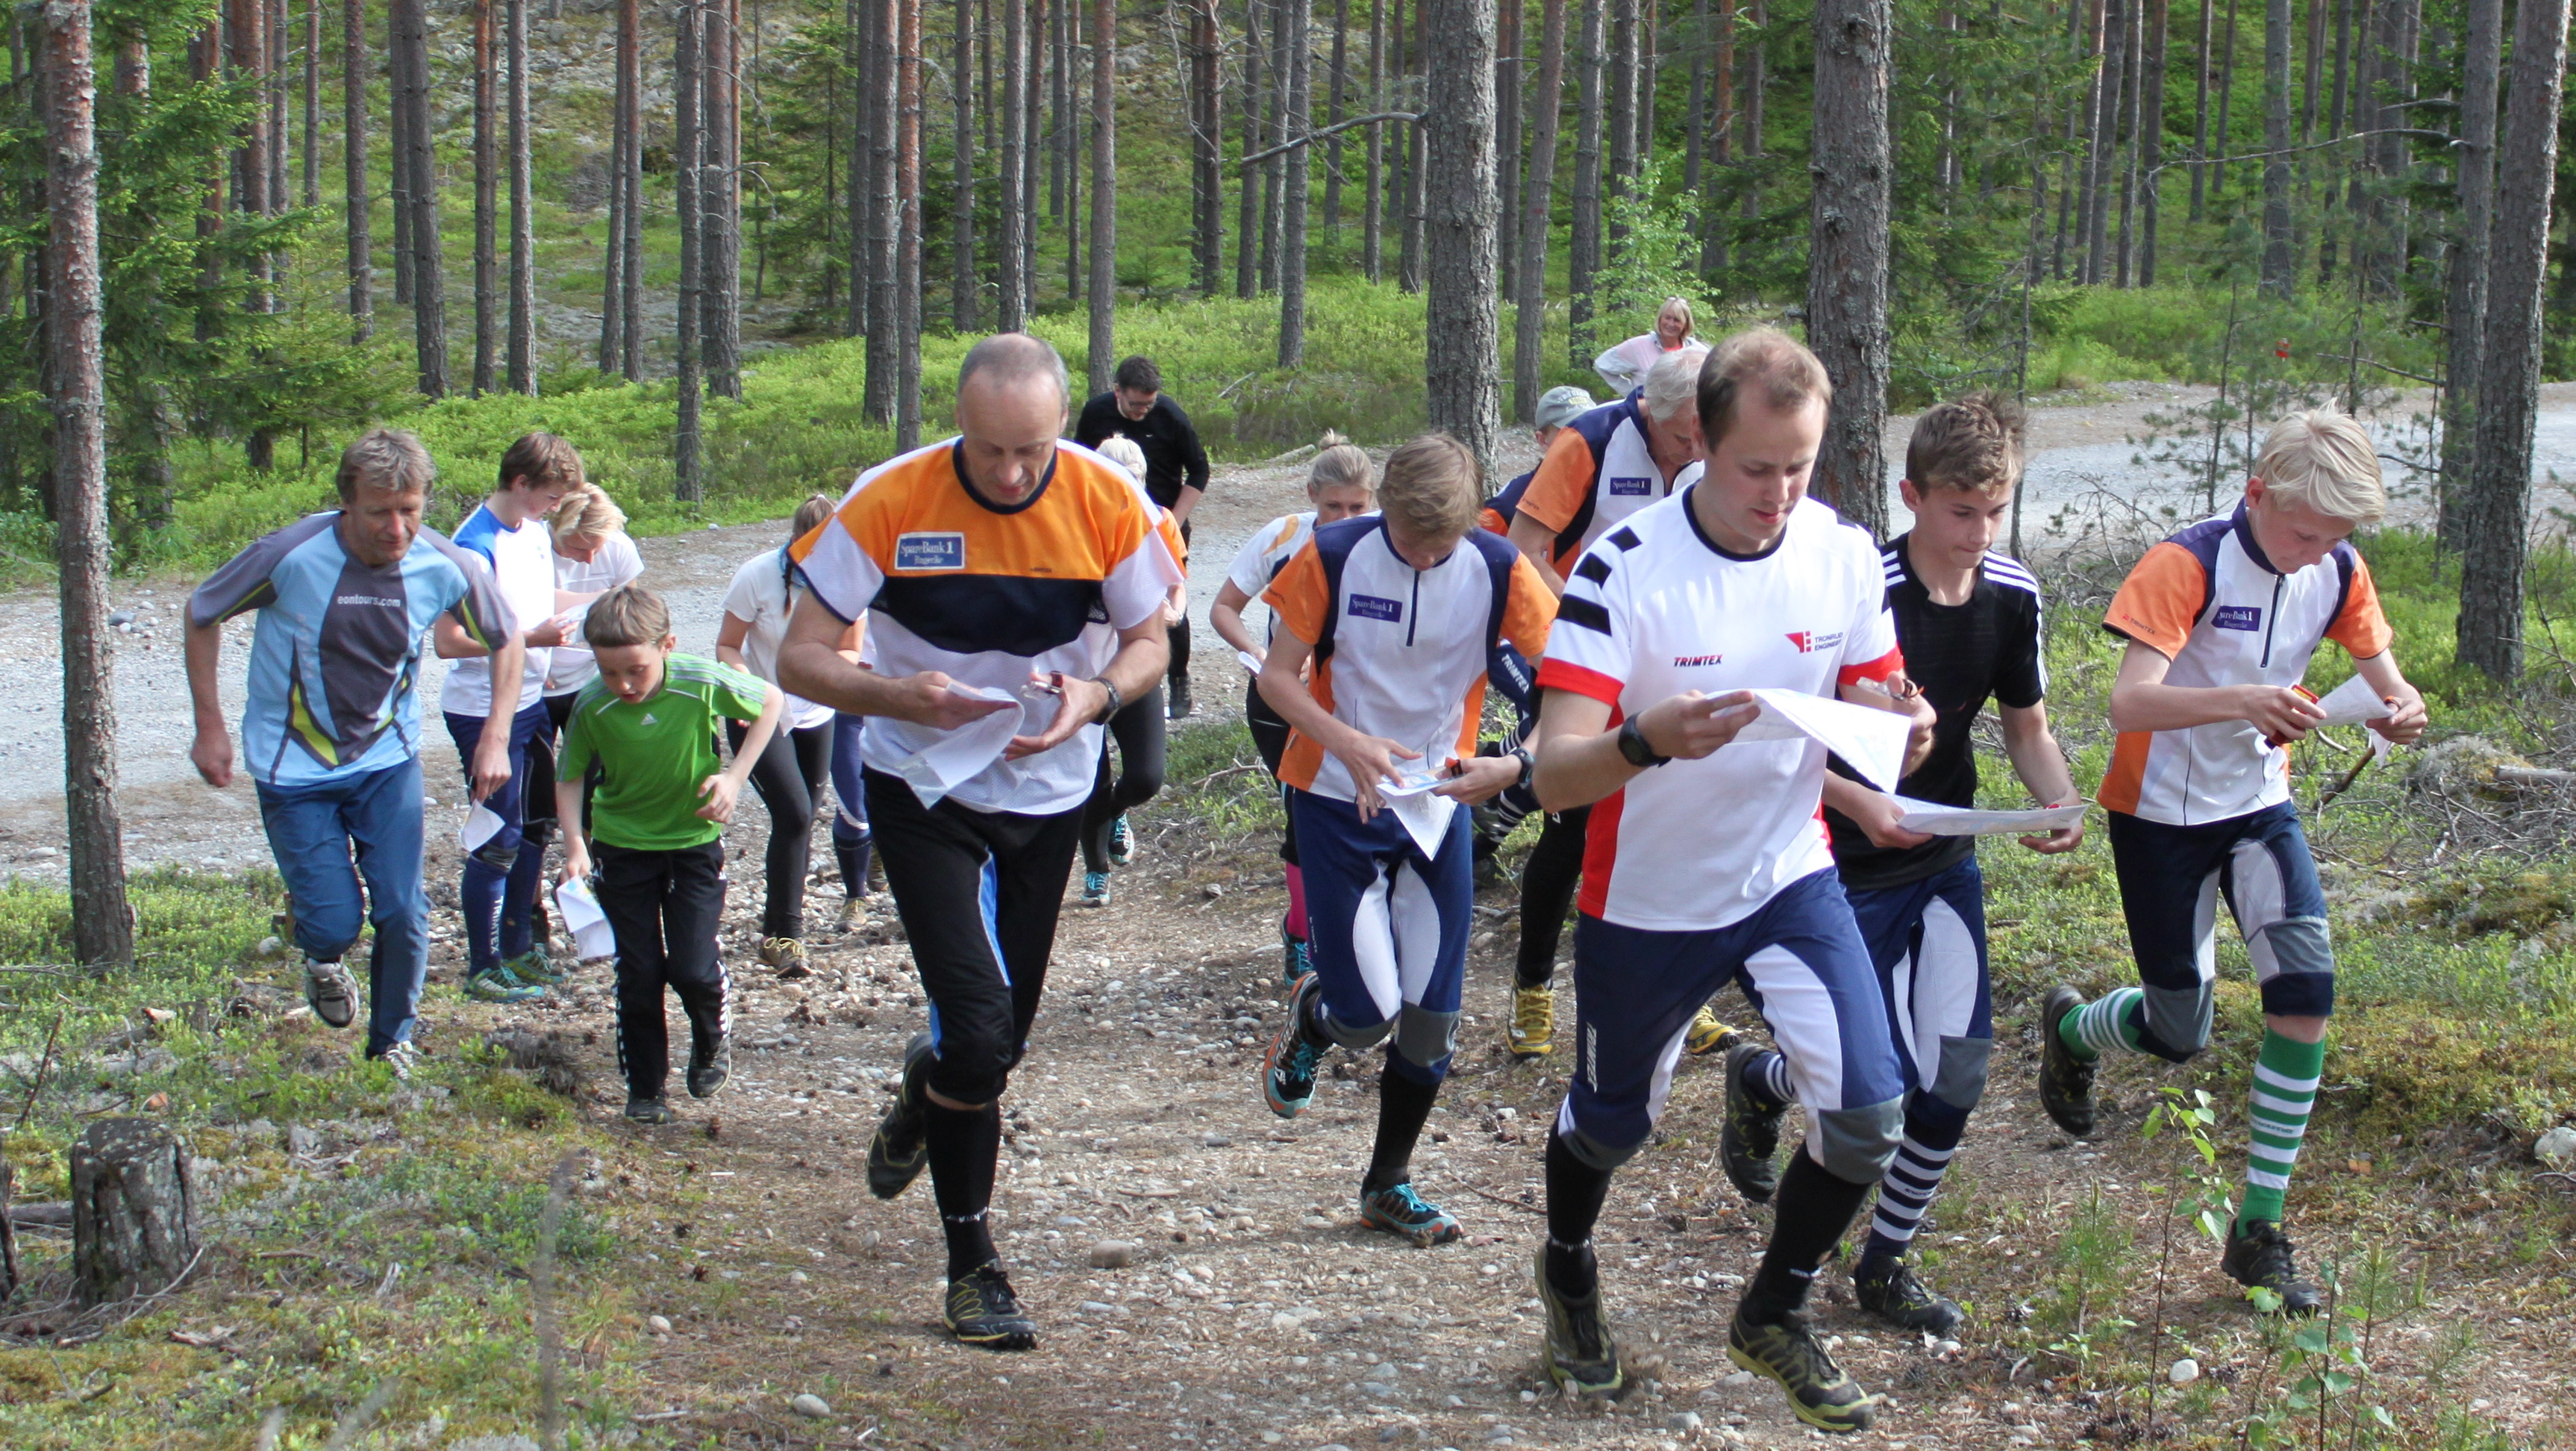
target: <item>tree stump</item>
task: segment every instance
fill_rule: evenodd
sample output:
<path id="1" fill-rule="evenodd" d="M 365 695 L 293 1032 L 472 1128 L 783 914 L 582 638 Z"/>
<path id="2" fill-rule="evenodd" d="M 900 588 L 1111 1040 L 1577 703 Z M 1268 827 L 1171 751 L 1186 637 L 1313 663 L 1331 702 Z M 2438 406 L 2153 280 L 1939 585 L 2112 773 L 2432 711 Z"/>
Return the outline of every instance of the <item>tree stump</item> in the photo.
<path id="1" fill-rule="evenodd" d="M 109 1119 L 91 1127 L 71 1150 L 71 1180 L 75 1280 L 82 1304 L 96 1305 L 166 1289 L 188 1269 L 197 1252 L 194 1190 L 184 1147 L 166 1127 L 149 1119 Z"/>

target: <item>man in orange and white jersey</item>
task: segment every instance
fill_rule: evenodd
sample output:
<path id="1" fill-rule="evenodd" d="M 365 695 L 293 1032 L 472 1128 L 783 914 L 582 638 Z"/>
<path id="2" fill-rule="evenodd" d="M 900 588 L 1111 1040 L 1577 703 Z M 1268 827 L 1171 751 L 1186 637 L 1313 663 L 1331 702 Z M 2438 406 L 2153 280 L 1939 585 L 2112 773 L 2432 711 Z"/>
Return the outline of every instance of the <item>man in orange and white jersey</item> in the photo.
<path id="1" fill-rule="evenodd" d="M 784 689 L 868 719 L 860 738 L 869 818 L 933 1017 L 907 1050 L 901 1089 L 869 1147 L 870 1189 L 891 1200 L 929 1167 L 950 1257 L 946 1320 L 961 1342 L 996 1349 L 1030 1349 L 1036 1336 L 1000 1265 L 986 1224 L 1000 1136 L 998 1103 L 1037 1010 L 1067 879 L 1101 749 L 1101 723 L 1160 681 L 1167 659 L 1162 608 L 1182 570 L 1148 500 L 1126 473 L 1060 436 L 1068 398 L 1063 362 L 1046 342 L 1007 333 L 978 342 L 959 370 L 956 436 L 863 472 L 834 515 L 791 547 L 810 589 L 792 613 L 777 667 Z M 965 744 L 954 735 L 1003 710 L 1020 714 L 1019 731 L 978 769 L 949 759 Z M 873 670 L 862 670 L 836 651 L 844 630 L 865 612 Z"/>

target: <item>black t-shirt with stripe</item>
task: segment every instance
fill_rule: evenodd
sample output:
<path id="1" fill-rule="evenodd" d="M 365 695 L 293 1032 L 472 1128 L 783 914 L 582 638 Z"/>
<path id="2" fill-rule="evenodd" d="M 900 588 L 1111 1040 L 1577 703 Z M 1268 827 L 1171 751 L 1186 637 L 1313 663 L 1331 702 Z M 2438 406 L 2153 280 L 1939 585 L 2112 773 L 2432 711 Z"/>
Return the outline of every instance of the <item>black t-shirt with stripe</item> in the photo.
<path id="1" fill-rule="evenodd" d="M 2041 599 L 2036 578 L 2018 562 L 1990 550 L 1968 601 L 1957 605 L 1938 604 L 1911 571 L 1906 551 L 1910 535 L 1892 540 L 1882 551 L 1888 602 L 1909 677 L 1921 688 L 1937 712 L 1934 744 L 1924 763 L 1900 784 L 1900 795 L 1961 807 L 1973 805 L 1978 774 L 1973 748 L 1973 725 L 1990 698 L 2014 709 L 2036 705 L 2045 697 Z M 1841 876 L 1847 888 L 1880 889 L 1911 883 L 1945 869 L 1975 851 L 1974 837 L 1943 837 L 1911 848 L 1879 848 L 1851 821 L 1829 809 L 1825 814 Z M 1831 768 L 1853 775 L 1838 758 Z"/>

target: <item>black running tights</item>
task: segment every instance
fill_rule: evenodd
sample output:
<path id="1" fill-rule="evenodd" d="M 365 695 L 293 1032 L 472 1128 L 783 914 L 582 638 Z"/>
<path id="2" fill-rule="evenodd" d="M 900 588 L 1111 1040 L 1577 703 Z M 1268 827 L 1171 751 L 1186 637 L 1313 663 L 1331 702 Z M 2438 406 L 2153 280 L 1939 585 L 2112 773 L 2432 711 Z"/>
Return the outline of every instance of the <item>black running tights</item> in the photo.
<path id="1" fill-rule="evenodd" d="M 813 727 L 778 731 L 752 769 L 750 781 L 771 815 L 771 827 L 766 856 L 766 890 L 762 936 L 801 939 L 806 878 L 810 867 L 811 833 L 830 775 L 834 727 L 827 722 Z M 742 722 L 728 721 L 725 728 L 732 748 L 738 753 L 749 730 Z"/>
<path id="2" fill-rule="evenodd" d="M 1081 846 L 1086 872 L 1106 872 L 1111 827 L 1119 816 L 1157 795 L 1165 781 L 1165 696 L 1159 684 L 1143 696 L 1125 705 L 1109 721 L 1097 768 L 1094 789 L 1083 811 Z M 1114 778 L 1109 764 L 1109 749 L 1114 739 L 1121 762 Z"/>

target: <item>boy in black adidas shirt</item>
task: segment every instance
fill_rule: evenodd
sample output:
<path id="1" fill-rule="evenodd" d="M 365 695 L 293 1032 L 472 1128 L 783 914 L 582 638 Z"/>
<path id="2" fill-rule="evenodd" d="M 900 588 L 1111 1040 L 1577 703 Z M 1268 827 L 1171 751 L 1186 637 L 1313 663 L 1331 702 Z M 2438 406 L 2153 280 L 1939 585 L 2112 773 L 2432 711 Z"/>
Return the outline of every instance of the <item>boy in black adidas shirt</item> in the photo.
<path id="1" fill-rule="evenodd" d="M 1983 1091 L 1992 1033 L 1981 881 L 1973 837 L 1927 836 L 1904 830 L 1896 798 L 1869 788 L 1836 759 L 1823 798 L 1839 875 L 1879 976 L 1907 1086 L 1904 1143 L 1880 1183 L 1872 1229 L 1854 1279 L 1863 1308 L 1902 1328 L 1947 1334 L 1961 1318 L 1957 1305 L 1920 1284 L 1902 1258 Z M 2040 587 L 2026 567 L 1989 549 L 2010 509 L 2021 466 L 2022 413 L 2010 400 L 1981 392 L 1929 410 L 1913 429 L 1901 491 L 1916 526 L 1883 549 L 1887 596 L 1908 675 L 1935 707 L 1937 720 L 1931 753 L 1899 786 L 1902 797 L 1963 807 L 1975 805 L 1974 722 L 1992 698 L 2015 772 L 2034 797 L 2052 806 L 2080 800 L 2046 718 Z M 1770 1160 L 1789 1089 L 1779 1052 L 1747 1042 L 1729 1052 L 1723 1158 L 1730 1176 L 1749 1199 L 1767 1200 L 1778 1175 Z M 2035 852 L 2073 851 L 2084 835 L 2081 825 L 2020 842 Z"/>

